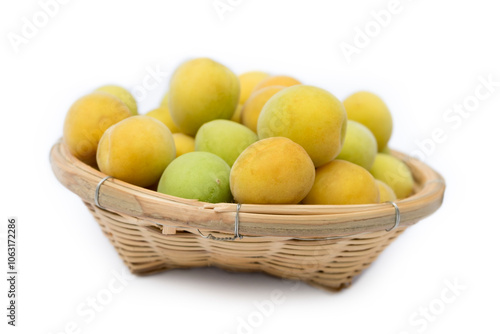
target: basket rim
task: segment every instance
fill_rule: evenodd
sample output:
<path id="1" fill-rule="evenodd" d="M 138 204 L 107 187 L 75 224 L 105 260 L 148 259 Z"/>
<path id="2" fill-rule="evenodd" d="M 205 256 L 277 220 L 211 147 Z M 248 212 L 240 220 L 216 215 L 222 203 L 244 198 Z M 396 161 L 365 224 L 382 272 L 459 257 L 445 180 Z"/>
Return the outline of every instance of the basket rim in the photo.
<path id="1" fill-rule="evenodd" d="M 392 229 L 395 221 L 395 211 L 393 205 L 388 202 L 378 204 L 348 205 L 328 205 L 282 204 L 278 205 L 242 204 L 239 211 L 239 234 L 243 236 L 256 236 L 298 238 L 320 238 L 351 235 Z M 99 189 L 99 203 L 104 210 L 131 217 L 137 223 L 168 226 L 193 231 L 198 230 L 234 234 L 237 203 L 225 203 L 213 204 L 163 194 L 155 191 L 130 184 L 113 178 L 106 181 Z M 399 208 L 401 217 L 399 227 L 403 228 L 412 225 L 436 211 L 442 204 L 445 188 L 445 182 L 442 176 L 423 162 L 393 149 L 392 154 L 405 162 L 410 169 L 415 180 L 414 192 L 410 197 L 395 202 Z M 73 157 L 65 143 L 60 138 L 52 147 L 50 153 L 50 161 L 52 169 L 59 182 L 86 202 L 95 206 L 95 190 L 98 184 L 107 175 Z"/>

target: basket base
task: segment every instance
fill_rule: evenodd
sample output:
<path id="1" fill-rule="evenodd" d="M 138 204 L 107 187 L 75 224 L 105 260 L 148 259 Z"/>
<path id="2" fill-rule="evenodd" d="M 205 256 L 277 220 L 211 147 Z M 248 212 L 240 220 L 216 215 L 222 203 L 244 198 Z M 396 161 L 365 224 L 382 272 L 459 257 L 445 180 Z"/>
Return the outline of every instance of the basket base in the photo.
<path id="1" fill-rule="evenodd" d="M 303 281 L 311 285 L 336 292 L 351 285 L 353 278 L 358 275 L 374 261 L 378 256 L 406 227 L 401 227 L 389 232 L 381 231 L 330 240 L 318 240 L 310 241 L 282 238 L 250 237 L 228 242 L 206 239 L 195 233 L 177 230 L 175 234 L 163 234 L 161 227 L 149 221 L 142 221 L 135 217 L 122 215 L 99 209 L 92 203 L 84 202 L 131 272 L 138 275 L 148 275 L 172 269 L 214 266 L 226 270 L 236 272 L 263 272 L 279 278 Z M 226 236 L 226 235 L 210 232 L 215 235 Z"/>

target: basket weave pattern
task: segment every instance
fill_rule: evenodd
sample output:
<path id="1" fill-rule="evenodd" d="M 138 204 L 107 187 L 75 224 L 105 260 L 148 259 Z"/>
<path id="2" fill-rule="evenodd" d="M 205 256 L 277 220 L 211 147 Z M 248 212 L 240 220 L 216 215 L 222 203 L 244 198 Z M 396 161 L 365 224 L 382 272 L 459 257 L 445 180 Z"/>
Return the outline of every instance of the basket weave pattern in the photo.
<path id="1" fill-rule="evenodd" d="M 394 208 L 388 204 L 381 204 L 358 206 L 308 206 L 302 205 L 282 206 L 242 205 L 239 213 L 241 240 L 219 241 L 204 237 L 198 231 L 218 237 L 229 237 L 234 236 L 235 204 L 210 204 L 176 198 L 127 184 L 118 180 L 108 180 L 100 189 L 99 202 L 102 209 L 95 204 L 95 190 L 98 183 L 105 175 L 79 161 L 70 154 L 64 144 L 60 142 L 55 144 L 51 152 L 51 163 L 56 177 L 69 189 L 79 195 L 132 273 L 143 275 L 176 268 L 215 266 L 232 271 L 261 271 L 277 277 L 301 280 L 313 285 L 332 290 L 337 290 L 350 285 L 353 278 L 367 268 L 388 245 L 409 226 L 435 211 L 441 204 L 444 192 L 444 183 L 440 175 L 421 163 L 409 164 L 416 181 L 415 194 L 407 199 L 397 202 L 401 212 L 401 223 L 398 228 L 390 230 L 394 225 Z M 317 240 L 300 240 L 301 236 Z"/>
<path id="2" fill-rule="evenodd" d="M 85 203 L 117 251 L 132 273 L 142 275 L 177 268 L 184 268 L 214 266 L 232 271 L 260 271 L 279 277 L 302 280 L 314 285 L 337 289 L 348 286 L 353 278 L 370 265 L 376 258 L 405 228 L 399 228 L 390 232 L 382 231 L 338 239 L 319 241 L 308 241 L 278 238 L 246 238 L 229 242 L 218 241 L 204 238 L 195 233 L 178 231 L 172 235 L 164 235 L 159 227 L 145 221 L 141 221 L 99 209 L 93 204 Z"/>

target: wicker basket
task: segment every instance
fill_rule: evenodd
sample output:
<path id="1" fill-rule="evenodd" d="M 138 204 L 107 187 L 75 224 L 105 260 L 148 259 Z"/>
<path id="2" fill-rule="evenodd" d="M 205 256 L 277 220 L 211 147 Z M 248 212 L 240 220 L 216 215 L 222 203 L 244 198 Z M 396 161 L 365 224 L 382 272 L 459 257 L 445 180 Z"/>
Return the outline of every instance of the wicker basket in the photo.
<path id="1" fill-rule="evenodd" d="M 352 279 L 370 265 L 385 247 L 409 226 L 436 211 L 442 203 L 445 186 L 443 178 L 423 163 L 397 152 L 392 154 L 406 161 L 412 172 L 415 180 L 414 194 L 406 199 L 391 203 L 364 205 L 240 205 L 227 203 L 212 204 L 178 198 L 135 186 L 115 179 L 105 179 L 106 175 L 78 160 L 70 154 L 65 144 L 60 141 L 53 146 L 50 155 L 53 172 L 62 184 L 81 198 L 132 273 L 143 275 L 175 268 L 214 266 L 233 271 L 260 271 L 283 278 L 296 279 L 331 290 L 337 290 L 350 285 Z"/>

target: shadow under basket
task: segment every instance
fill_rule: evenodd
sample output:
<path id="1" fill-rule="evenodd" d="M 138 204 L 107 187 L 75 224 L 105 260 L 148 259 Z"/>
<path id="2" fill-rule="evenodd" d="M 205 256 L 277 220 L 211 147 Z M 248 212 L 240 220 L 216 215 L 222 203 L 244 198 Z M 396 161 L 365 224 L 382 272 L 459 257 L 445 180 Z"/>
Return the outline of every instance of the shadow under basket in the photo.
<path id="1" fill-rule="evenodd" d="M 439 174 L 423 163 L 396 151 L 391 153 L 401 159 L 409 166 L 415 180 L 414 192 L 410 197 L 391 203 L 363 205 L 258 205 L 225 203 L 213 204 L 166 195 L 112 178 L 85 164 L 74 157 L 63 142 L 59 141 L 51 148 L 50 159 L 54 174 L 63 185 L 81 198 L 132 273 L 142 275 L 154 273 L 170 269 L 214 266 L 232 271 L 259 271 L 283 278 L 300 280 L 330 290 L 338 290 L 350 285 L 352 279 L 368 267 L 387 246 L 409 226 L 430 215 L 440 207 L 444 196 L 445 182 Z"/>

